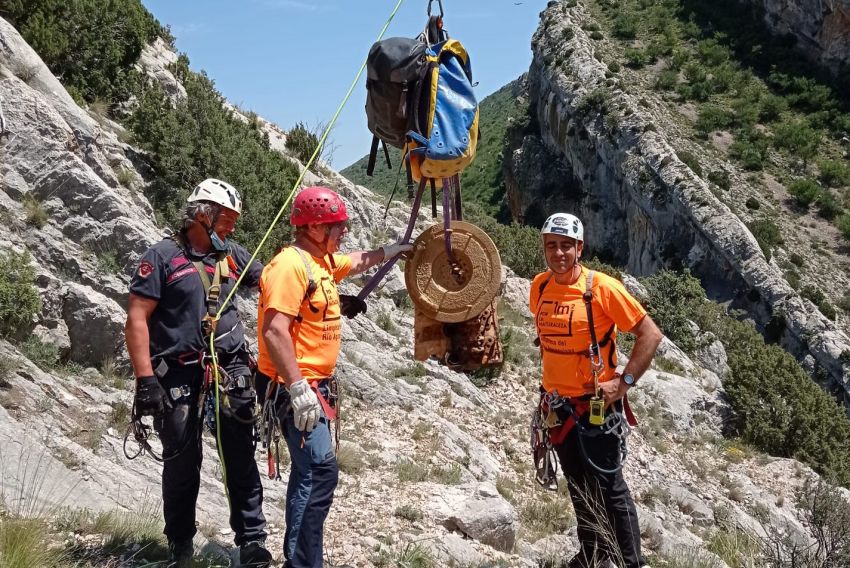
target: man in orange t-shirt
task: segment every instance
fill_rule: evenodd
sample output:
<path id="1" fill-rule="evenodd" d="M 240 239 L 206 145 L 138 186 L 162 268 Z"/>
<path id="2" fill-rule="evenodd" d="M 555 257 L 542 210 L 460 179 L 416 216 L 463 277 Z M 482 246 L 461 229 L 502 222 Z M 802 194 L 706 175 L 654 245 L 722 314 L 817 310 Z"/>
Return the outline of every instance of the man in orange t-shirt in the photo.
<path id="1" fill-rule="evenodd" d="M 335 414 L 331 398 L 333 375 L 341 344 L 341 304 L 336 285 L 346 276 L 360 273 L 379 263 L 410 250 L 412 245 L 398 243 L 367 252 L 338 253 L 340 243 L 347 232 L 348 217 L 345 204 L 338 194 L 325 187 L 310 187 L 301 191 L 295 198 L 290 221 L 295 230 L 295 242 L 277 254 L 261 275 L 258 314 L 258 336 L 259 352 L 257 382 L 258 395 L 273 400 L 291 458 L 291 470 L 287 490 L 284 544 L 285 568 L 321 568 L 323 564 L 323 526 L 331 505 L 338 478 L 338 469 L 329 427 L 330 414 Z"/>
<path id="2" fill-rule="evenodd" d="M 588 401 L 596 393 L 589 349 L 592 343 L 588 313 L 583 294 L 590 288 L 593 327 L 598 345 L 597 382 L 608 414 L 619 412 L 626 393 L 648 368 L 662 337 L 661 333 L 639 302 L 631 296 L 621 283 L 612 277 L 596 272 L 589 281 L 589 270 L 580 264 L 584 233 L 581 221 L 571 214 L 557 213 L 547 219 L 541 231 L 545 257 L 549 270 L 536 276 L 531 284 L 530 303 L 541 348 L 543 371 L 542 389 L 549 395 L 562 396 L 578 416 L 576 426 L 572 426 L 561 440 L 552 440 L 567 481 L 576 516 L 580 551 L 567 565 L 571 568 L 587 568 L 604 565 L 606 561 L 621 558 L 625 568 L 638 568 L 643 565 L 640 547 L 640 534 L 635 506 L 618 464 L 620 456 L 620 439 L 606 426 L 593 426 L 589 422 Z M 630 359 L 621 374 L 617 372 L 616 334 L 618 329 L 634 334 L 636 338 Z M 601 529 L 600 514 L 604 514 L 614 534 Z M 558 414 L 570 426 L 569 416 L 563 414 L 563 405 Z"/>

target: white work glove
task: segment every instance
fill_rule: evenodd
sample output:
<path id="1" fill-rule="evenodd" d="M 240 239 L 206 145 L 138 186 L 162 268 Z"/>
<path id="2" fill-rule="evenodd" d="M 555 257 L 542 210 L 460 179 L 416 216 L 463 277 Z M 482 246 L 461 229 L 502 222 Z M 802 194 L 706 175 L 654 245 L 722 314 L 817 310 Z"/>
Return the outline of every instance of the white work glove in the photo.
<path id="1" fill-rule="evenodd" d="M 386 261 L 391 259 L 401 253 L 405 253 L 409 252 L 413 249 L 413 245 L 410 243 L 402 243 L 398 242 L 393 244 L 381 247 L 384 256 L 383 260 Z"/>
<path id="2" fill-rule="evenodd" d="M 321 409 L 317 396 L 305 379 L 301 379 L 293 383 L 289 388 L 291 403 L 294 413 L 294 418 L 295 426 L 301 431 L 311 432 L 319 420 Z"/>

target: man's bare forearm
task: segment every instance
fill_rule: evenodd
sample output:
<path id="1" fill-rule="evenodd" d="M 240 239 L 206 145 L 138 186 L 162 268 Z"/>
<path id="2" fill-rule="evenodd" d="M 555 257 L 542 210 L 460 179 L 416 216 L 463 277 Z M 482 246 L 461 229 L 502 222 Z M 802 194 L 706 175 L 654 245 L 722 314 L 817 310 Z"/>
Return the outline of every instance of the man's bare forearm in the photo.
<path id="1" fill-rule="evenodd" d="M 649 316 L 645 316 L 644 319 L 630 332 L 636 334 L 636 340 L 629 360 L 622 374 L 631 374 L 637 379 L 641 377 L 649 367 L 663 336 L 661 332 L 654 322 Z"/>
<path id="2" fill-rule="evenodd" d="M 278 376 L 284 380 L 286 387 L 303 378 L 298 365 L 293 341 L 287 325 L 283 325 L 274 317 L 272 322 L 264 328 L 264 340 L 269 356 L 275 367 Z"/>
<path id="3" fill-rule="evenodd" d="M 349 274 L 354 275 L 359 274 L 384 261 L 384 250 L 381 248 L 370 251 L 357 251 L 347 254 L 351 261 L 351 268 Z"/>
<path id="4" fill-rule="evenodd" d="M 150 376 L 154 374 L 150 354 L 149 331 L 147 321 L 142 318 L 132 316 L 129 316 L 125 325 L 125 338 L 128 351 L 132 366 L 136 377 Z"/>

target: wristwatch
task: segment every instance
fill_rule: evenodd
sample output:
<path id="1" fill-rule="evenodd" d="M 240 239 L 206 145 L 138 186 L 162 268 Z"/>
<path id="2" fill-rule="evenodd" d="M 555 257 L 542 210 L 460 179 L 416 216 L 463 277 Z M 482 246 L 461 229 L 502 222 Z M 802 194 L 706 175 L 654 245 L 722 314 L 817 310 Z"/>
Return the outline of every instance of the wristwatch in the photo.
<path id="1" fill-rule="evenodd" d="M 636 381 L 635 377 L 631 374 L 626 374 L 621 377 L 623 382 L 628 386 L 631 387 L 635 385 Z"/>

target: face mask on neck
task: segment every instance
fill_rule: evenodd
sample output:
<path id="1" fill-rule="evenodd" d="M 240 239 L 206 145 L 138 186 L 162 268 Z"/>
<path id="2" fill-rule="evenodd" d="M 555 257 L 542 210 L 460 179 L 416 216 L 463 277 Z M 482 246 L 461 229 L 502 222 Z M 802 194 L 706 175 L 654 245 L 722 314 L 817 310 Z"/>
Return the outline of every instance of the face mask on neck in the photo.
<path id="1" fill-rule="evenodd" d="M 209 230 L 209 236 L 213 250 L 220 252 L 224 252 L 228 251 L 229 247 L 228 243 L 229 239 L 222 240 L 215 231 Z"/>

